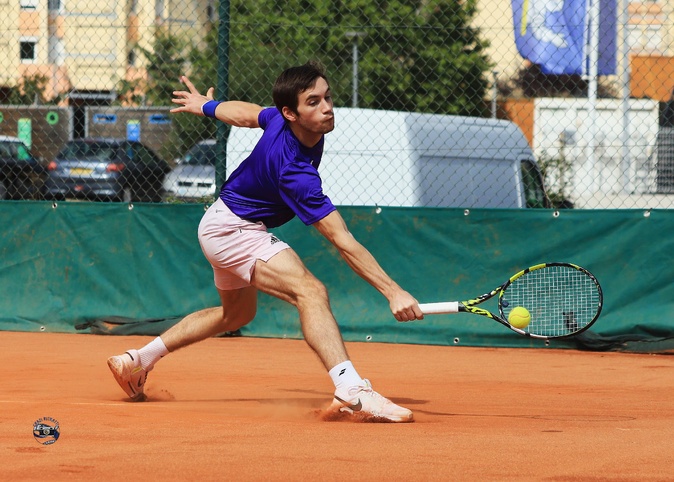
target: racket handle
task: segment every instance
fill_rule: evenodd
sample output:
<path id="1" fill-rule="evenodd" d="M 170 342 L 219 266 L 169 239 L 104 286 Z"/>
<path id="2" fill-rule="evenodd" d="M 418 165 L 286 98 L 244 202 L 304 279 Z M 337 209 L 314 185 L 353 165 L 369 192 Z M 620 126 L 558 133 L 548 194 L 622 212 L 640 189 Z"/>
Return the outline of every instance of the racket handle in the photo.
<path id="1" fill-rule="evenodd" d="M 427 303 L 419 304 L 419 307 L 424 314 L 451 314 L 459 312 L 459 302 L 440 302 L 436 303 Z"/>

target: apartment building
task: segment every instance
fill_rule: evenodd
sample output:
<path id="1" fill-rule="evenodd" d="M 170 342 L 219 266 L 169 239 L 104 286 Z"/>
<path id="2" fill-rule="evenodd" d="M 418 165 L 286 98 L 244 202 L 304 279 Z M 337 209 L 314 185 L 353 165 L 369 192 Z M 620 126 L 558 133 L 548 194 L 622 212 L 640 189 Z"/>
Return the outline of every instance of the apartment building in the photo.
<path id="1" fill-rule="evenodd" d="M 667 0 L 647 0 L 645 1 L 628 1 L 627 6 L 627 35 L 629 50 L 633 95 L 637 97 L 649 97 L 661 100 L 668 99 L 674 85 L 674 4 Z M 487 51 L 491 59 L 495 64 L 494 70 L 500 79 L 508 79 L 526 64 L 526 60 L 520 56 L 515 45 L 512 8 L 510 0 L 478 0 L 478 13 L 473 24 L 481 30 L 483 37 L 489 40 L 490 46 Z M 618 58 L 622 58 L 623 12 L 625 5 L 624 0 L 617 0 L 618 16 Z M 544 3 L 546 0 L 530 0 Z M 620 75 L 620 64 L 617 71 Z"/>
<path id="2" fill-rule="evenodd" d="M 672 100 L 674 88 L 674 6 L 671 1 L 663 0 L 654 0 L 641 2 L 629 2 L 629 19 L 628 28 L 631 59 L 631 92 L 633 96 L 641 98 L 651 98 L 662 102 Z"/>
<path id="3" fill-rule="evenodd" d="M 0 0 L 0 87 L 14 87 L 23 76 L 42 75 L 49 79 L 46 95 L 49 99 L 61 94 L 65 104 L 70 104 L 74 101 L 89 103 L 109 102 L 115 98 L 115 92 L 121 80 L 132 80 L 145 77 L 145 60 L 138 48 L 152 49 L 153 39 L 157 28 L 167 29 L 173 34 L 196 38 L 204 32 L 204 25 L 213 20 L 215 0 Z"/>

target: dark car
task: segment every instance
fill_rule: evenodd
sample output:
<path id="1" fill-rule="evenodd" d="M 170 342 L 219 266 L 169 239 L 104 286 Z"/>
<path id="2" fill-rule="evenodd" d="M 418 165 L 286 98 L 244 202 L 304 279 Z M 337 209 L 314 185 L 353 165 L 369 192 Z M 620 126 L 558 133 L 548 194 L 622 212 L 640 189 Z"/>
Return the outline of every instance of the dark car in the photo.
<path id="1" fill-rule="evenodd" d="M 170 171 L 170 166 L 148 147 L 139 142 L 122 139 L 98 138 L 71 140 L 48 166 L 49 173 L 46 183 L 46 196 L 51 199 L 77 198 L 95 200 L 132 202 L 130 201 L 161 202 L 164 176 Z"/>
<path id="2" fill-rule="evenodd" d="M 7 136 L 0 136 L 0 199 L 41 199 L 46 169 L 37 159 L 32 156 L 28 148 L 19 138 Z"/>

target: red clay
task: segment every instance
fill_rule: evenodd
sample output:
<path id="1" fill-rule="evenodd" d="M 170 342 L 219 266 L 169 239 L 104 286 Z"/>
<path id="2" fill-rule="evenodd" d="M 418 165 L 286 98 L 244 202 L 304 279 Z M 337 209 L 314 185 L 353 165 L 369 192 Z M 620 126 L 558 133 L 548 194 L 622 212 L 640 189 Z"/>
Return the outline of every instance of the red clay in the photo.
<path id="1" fill-rule="evenodd" d="M 211 339 L 167 356 L 150 375 L 146 386 L 149 402 L 128 404 L 107 369 L 106 357 L 149 342 L 150 337 L 110 337 L 89 335 L 3 332 L 0 336 L 0 470 L 1 480 L 320 480 L 518 480 L 579 481 L 673 480 L 672 443 L 674 437 L 673 356 L 527 349 L 498 349 L 357 343 L 347 344 L 360 375 L 370 378 L 376 390 L 415 411 L 415 424 L 364 424 L 322 421 L 320 415 L 331 400 L 333 386 L 320 363 L 303 341 L 243 338 Z M 45 416 L 58 420 L 62 436 L 52 445 L 40 445 L 32 435 L 33 422 Z"/>

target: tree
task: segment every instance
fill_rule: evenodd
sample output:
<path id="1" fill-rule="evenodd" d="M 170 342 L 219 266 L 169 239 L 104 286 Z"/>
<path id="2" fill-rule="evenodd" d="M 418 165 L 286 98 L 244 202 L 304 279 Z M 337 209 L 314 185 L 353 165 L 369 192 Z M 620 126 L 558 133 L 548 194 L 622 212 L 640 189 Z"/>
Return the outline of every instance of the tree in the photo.
<path id="1" fill-rule="evenodd" d="M 130 81 L 123 80 L 118 83 L 118 99 L 137 105 L 143 96 L 139 95 L 139 91 L 144 91 L 144 101 L 151 105 L 160 106 L 172 106 L 173 91 L 181 88 L 177 78 L 187 71 L 188 61 L 197 62 L 196 77 L 191 78 L 197 85 L 215 70 L 216 61 L 211 51 L 217 51 L 217 44 L 213 45 L 211 40 L 213 29 L 206 35 L 208 47 L 204 50 L 199 50 L 183 38 L 162 29 L 157 29 L 152 49 L 138 48 L 147 61 L 147 82 L 142 82 L 138 80 Z M 200 140 L 215 137 L 215 126 L 211 119 L 201 119 L 183 115 L 176 115 L 171 118 L 173 125 L 168 142 L 162 146 L 159 154 L 167 160 L 179 157 Z M 204 63 L 203 58 L 213 59 L 208 66 Z M 145 84 L 144 90 L 141 84 Z"/>
<path id="2" fill-rule="evenodd" d="M 476 0 L 461 2 L 454 0 L 324 0 L 308 2 L 304 0 L 232 0 L 231 33 L 230 90 L 232 97 L 270 104 L 270 85 L 283 68 L 313 59 L 319 60 L 326 64 L 337 106 L 351 105 L 352 40 L 346 37 L 347 32 L 359 31 L 366 35 L 359 39 L 359 95 L 361 107 L 467 115 L 482 115 L 484 107 L 484 94 L 488 85 L 484 73 L 492 69 L 485 52 L 486 43 L 479 38 L 479 30 L 469 25 L 476 12 Z"/>
<path id="3" fill-rule="evenodd" d="M 49 80 L 48 76 L 38 74 L 24 76 L 20 79 L 17 86 L 11 89 L 7 101 L 11 104 L 21 105 L 46 104 L 55 103 L 55 99 L 47 99 L 46 90 Z"/>
<path id="4" fill-rule="evenodd" d="M 522 68 L 511 78 L 498 83 L 499 95 L 506 97 L 524 97 L 528 98 L 541 97 L 587 97 L 589 82 L 580 75 L 556 75 L 544 73 L 539 64 L 528 64 Z M 616 98 L 618 95 L 615 87 L 607 77 L 600 77 L 597 88 L 597 94 L 599 98 Z"/>
<path id="5" fill-rule="evenodd" d="M 346 32 L 362 32 L 366 35 L 359 38 L 359 107 L 448 114 L 481 116 L 485 114 L 484 98 L 488 83 L 485 73 L 492 67 L 485 53 L 486 42 L 481 39 L 479 30 L 470 25 L 476 13 L 477 0 L 316 0 L 231 0 L 231 7 L 228 98 L 253 102 L 266 106 L 272 105 L 271 86 L 281 70 L 292 65 L 302 64 L 311 59 L 320 61 L 326 66 L 336 106 L 350 106 L 352 102 L 352 40 Z M 207 32 L 200 47 L 193 47 L 187 56 L 182 55 L 185 44 L 178 39 L 158 33 L 154 52 L 143 52 L 149 61 L 148 72 L 153 82 L 147 96 L 162 96 L 155 102 L 163 104 L 170 101 L 176 75 L 189 59 L 191 78 L 201 92 L 217 84 L 218 36 L 216 23 Z M 175 133 L 168 148 L 174 151 L 183 150 L 198 140 L 216 135 L 214 122 L 174 116 Z M 161 79 L 168 79 L 170 87 L 162 84 Z M 223 96 L 216 91 L 216 99 Z"/>
<path id="6" fill-rule="evenodd" d="M 152 105 L 171 105 L 172 94 L 176 87 L 176 78 L 184 71 L 187 58 L 185 53 L 189 46 L 188 42 L 181 37 L 159 28 L 156 31 L 152 50 L 139 47 L 139 49 L 148 62 L 147 69 L 147 89 L 146 94 L 147 102 Z"/>

